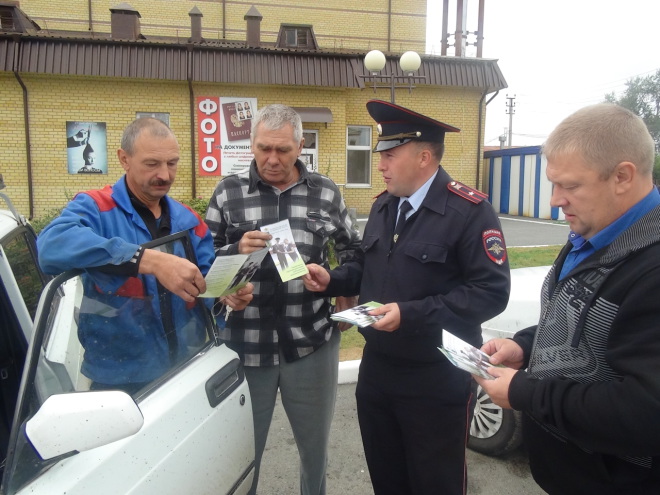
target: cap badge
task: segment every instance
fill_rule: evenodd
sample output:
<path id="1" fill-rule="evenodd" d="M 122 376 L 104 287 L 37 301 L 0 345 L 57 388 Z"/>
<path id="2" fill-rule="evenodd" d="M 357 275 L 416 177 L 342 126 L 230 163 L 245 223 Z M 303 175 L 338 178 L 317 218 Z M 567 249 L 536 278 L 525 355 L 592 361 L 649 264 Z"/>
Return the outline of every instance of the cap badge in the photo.
<path id="1" fill-rule="evenodd" d="M 379 136 L 381 136 L 383 131 L 382 132 L 382 128 L 381 124 L 377 124 L 377 132 Z"/>

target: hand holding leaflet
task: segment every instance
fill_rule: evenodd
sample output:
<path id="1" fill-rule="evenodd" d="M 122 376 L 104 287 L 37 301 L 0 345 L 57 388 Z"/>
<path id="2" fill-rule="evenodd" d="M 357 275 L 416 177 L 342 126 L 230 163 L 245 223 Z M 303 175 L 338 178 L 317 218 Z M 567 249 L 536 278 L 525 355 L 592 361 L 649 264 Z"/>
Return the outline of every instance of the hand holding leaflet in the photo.
<path id="1" fill-rule="evenodd" d="M 304 276 L 309 272 L 306 265 L 295 244 L 289 221 L 288 219 L 261 227 L 260 231 L 269 233 L 273 238 L 267 243 L 273 261 L 283 282 Z"/>
<path id="2" fill-rule="evenodd" d="M 494 379 L 494 377 L 487 372 L 487 369 L 495 365 L 491 364 L 489 356 L 482 351 L 464 341 L 444 329 L 442 334 L 443 346 L 438 348 L 448 359 L 453 365 L 463 370 L 486 379 Z"/>
<path id="3" fill-rule="evenodd" d="M 203 293 L 198 296 L 211 298 L 222 297 L 232 294 L 245 287 L 259 267 L 268 252 L 268 248 L 264 248 L 249 254 L 242 254 L 227 256 L 220 256 L 216 258 L 205 278 L 207 290 Z"/>
<path id="4" fill-rule="evenodd" d="M 359 327 L 367 327 L 374 323 L 383 317 L 384 315 L 373 316 L 368 314 L 369 311 L 381 306 L 383 304 L 372 301 L 331 315 L 331 319 L 336 321 L 347 322 L 352 325 L 356 325 Z"/>

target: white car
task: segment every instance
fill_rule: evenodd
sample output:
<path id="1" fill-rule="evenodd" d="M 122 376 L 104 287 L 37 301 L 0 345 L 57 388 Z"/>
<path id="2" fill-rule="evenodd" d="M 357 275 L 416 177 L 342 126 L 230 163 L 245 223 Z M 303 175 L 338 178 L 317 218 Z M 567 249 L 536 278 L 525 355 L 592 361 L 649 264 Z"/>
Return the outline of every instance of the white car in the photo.
<path id="1" fill-rule="evenodd" d="M 0 210 L 0 374 L 2 385 L 0 415 L 1 495 L 28 494 L 183 494 L 246 494 L 254 477 L 254 443 L 251 401 L 242 366 L 236 354 L 218 341 L 215 325 L 203 305 L 198 305 L 200 328 L 198 345 L 188 347 L 185 356 L 159 377 L 131 395 L 122 391 L 89 391 L 90 380 L 80 372 L 84 351 L 78 338 L 78 323 L 84 298 L 80 272 L 68 272 L 48 281 L 36 264 L 35 234 L 29 224 L 14 209 L 5 194 L 0 193 L 0 200 L 8 204 L 8 209 Z M 163 249 L 173 249 L 188 242 L 184 232 L 159 240 Z"/>
<path id="2" fill-rule="evenodd" d="M 508 338 L 521 329 L 537 324 L 540 316 L 540 293 L 543 282 L 550 268 L 549 266 L 521 268 L 511 270 L 511 290 L 509 302 L 505 310 L 498 316 L 481 324 L 484 342 L 496 338 Z M 505 410 L 493 403 L 481 387 L 477 386 L 475 410 L 470 429 L 468 445 L 471 449 L 484 454 L 496 456 L 505 454 L 517 448 L 522 440 L 520 424 L 520 412 L 511 410 Z"/>

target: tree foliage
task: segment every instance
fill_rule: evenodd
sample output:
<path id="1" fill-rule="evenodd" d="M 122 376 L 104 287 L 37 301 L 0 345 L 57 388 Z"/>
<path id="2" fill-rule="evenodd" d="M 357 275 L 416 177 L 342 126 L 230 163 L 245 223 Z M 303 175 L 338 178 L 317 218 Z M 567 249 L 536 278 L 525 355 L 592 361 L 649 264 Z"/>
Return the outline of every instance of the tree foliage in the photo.
<path id="1" fill-rule="evenodd" d="M 605 96 L 606 101 L 620 105 L 630 110 L 641 117 L 644 121 L 655 142 L 656 148 L 656 153 L 660 153 L 660 68 L 653 74 L 642 77 L 638 76 L 631 79 L 626 82 L 626 88 L 619 97 L 614 92 L 610 93 Z M 654 170 L 654 178 L 656 183 L 660 182 L 660 156 L 656 155 Z"/>

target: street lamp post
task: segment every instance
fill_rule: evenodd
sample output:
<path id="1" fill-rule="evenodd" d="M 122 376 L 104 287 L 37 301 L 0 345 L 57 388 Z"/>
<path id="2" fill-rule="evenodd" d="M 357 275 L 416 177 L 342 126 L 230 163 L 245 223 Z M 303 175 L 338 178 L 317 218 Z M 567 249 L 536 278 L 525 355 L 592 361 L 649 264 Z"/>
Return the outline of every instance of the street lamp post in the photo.
<path id="1" fill-rule="evenodd" d="M 386 61 L 385 55 L 380 50 L 372 50 L 365 55 L 364 62 L 365 68 L 372 74 L 359 76 L 366 81 L 371 81 L 374 91 L 379 88 L 390 88 L 390 101 L 395 104 L 395 88 L 408 88 L 410 93 L 414 87 L 413 82 L 426 80 L 426 76 L 416 76 L 412 73 L 417 71 L 421 65 L 421 58 L 415 51 L 406 51 L 400 58 L 399 65 L 405 75 L 385 74 L 378 74 L 385 67 Z M 387 81 L 387 84 L 379 84 L 382 80 Z M 405 82 L 405 84 L 397 84 L 400 82 Z"/>

